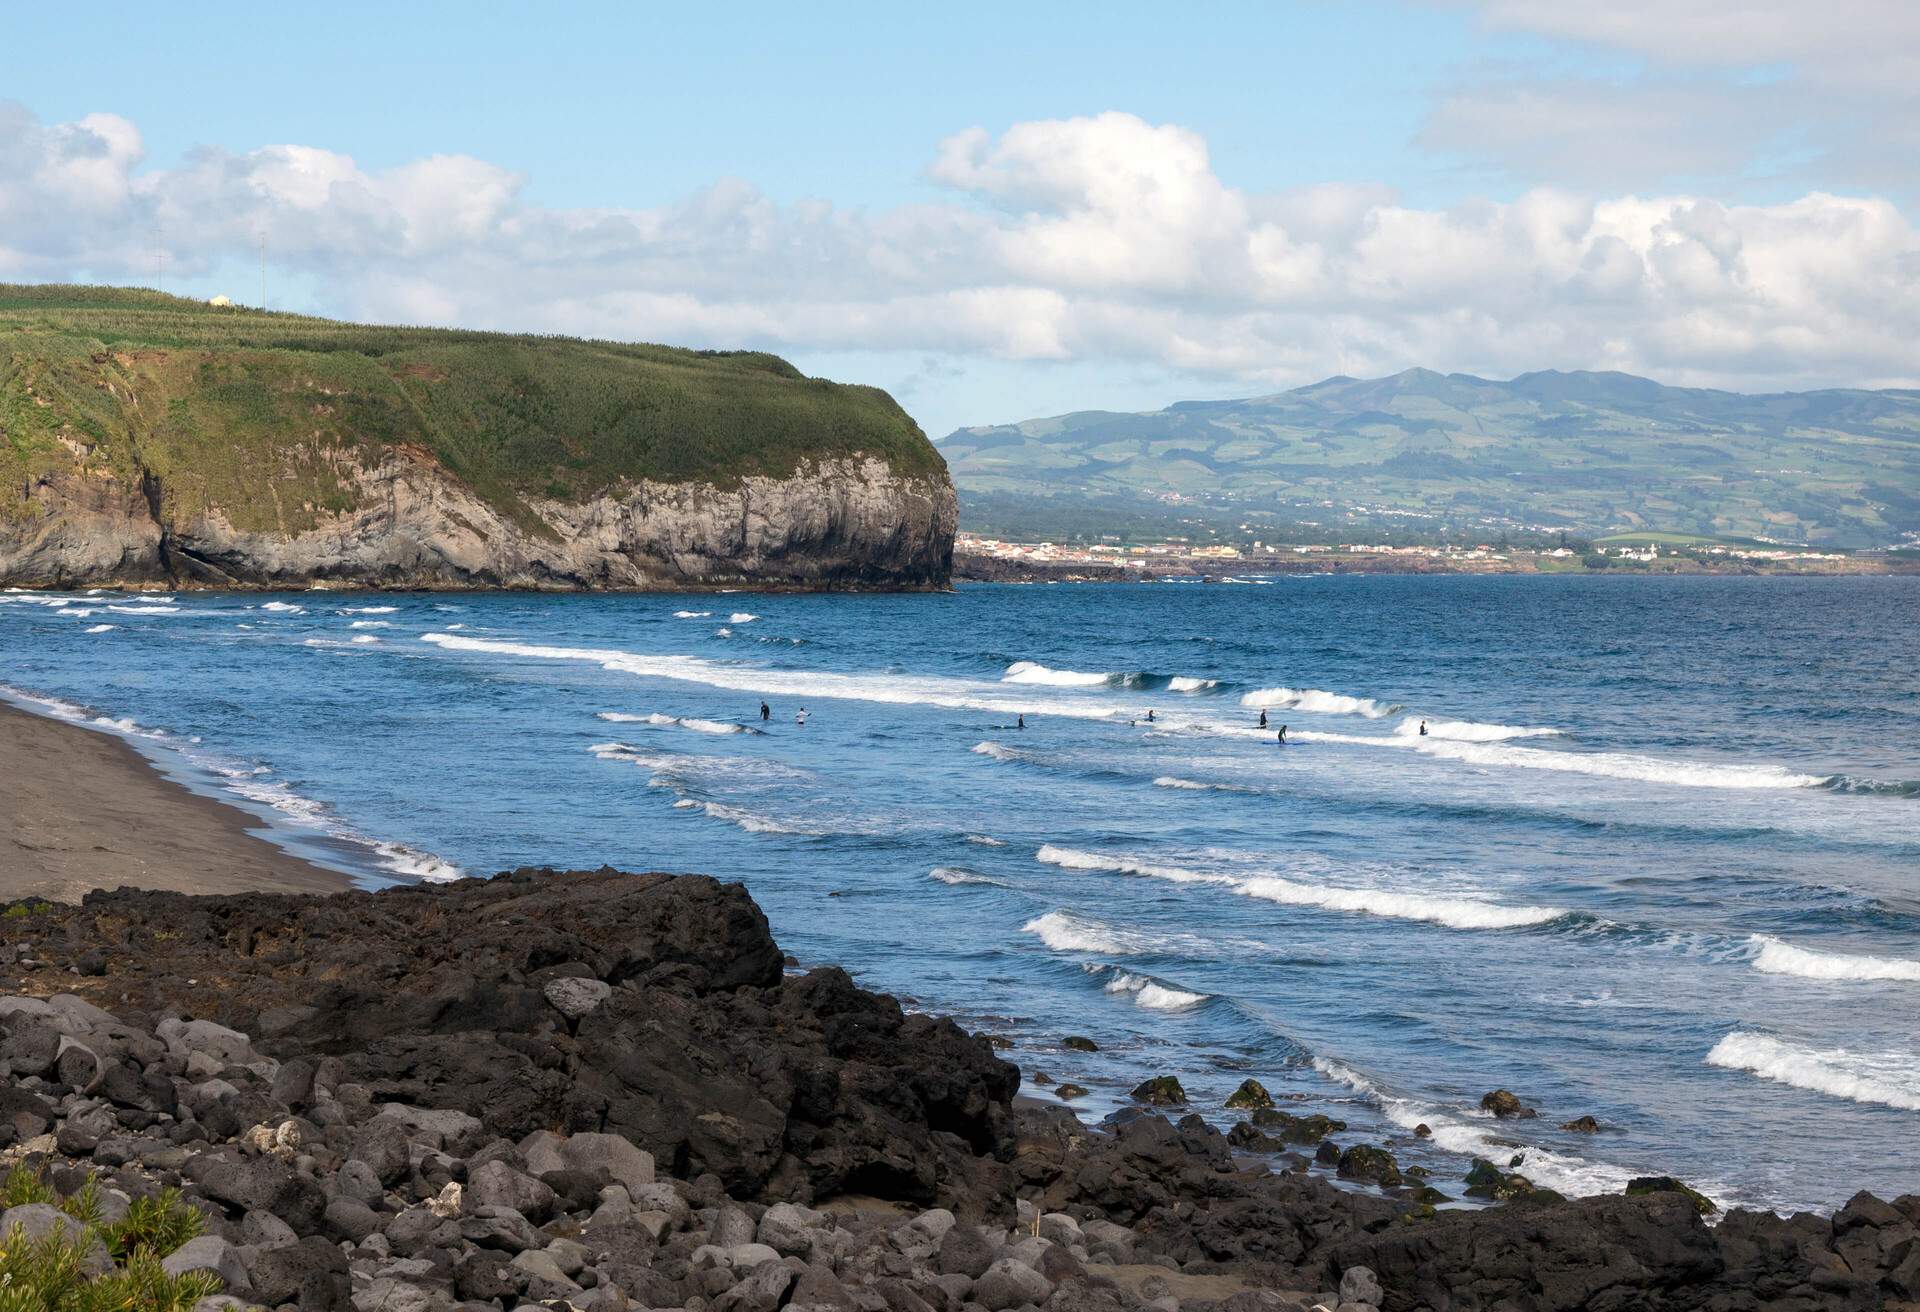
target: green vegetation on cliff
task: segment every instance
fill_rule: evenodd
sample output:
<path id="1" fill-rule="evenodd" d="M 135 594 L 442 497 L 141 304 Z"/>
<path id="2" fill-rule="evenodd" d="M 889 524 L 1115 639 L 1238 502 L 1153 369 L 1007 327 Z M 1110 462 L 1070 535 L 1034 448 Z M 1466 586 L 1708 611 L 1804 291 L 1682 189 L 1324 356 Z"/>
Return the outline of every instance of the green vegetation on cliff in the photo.
<path id="1" fill-rule="evenodd" d="M 582 499 L 635 480 L 731 484 L 746 476 L 790 474 L 810 461 L 864 455 L 884 459 L 897 473 L 944 479 L 943 462 L 909 416 L 882 390 L 808 378 L 776 356 L 539 336 L 361 325 L 198 302 L 130 288 L 0 285 L 0 519 L 23 512 L 30 482 L 53 469 L 161 483 L 177 512 L 217 506 L 238 529 L 298 531 L 349 505 L 352 469 L 376 464 L 394 451 L 438 463 L 515 519 L 525 498 Z"/>

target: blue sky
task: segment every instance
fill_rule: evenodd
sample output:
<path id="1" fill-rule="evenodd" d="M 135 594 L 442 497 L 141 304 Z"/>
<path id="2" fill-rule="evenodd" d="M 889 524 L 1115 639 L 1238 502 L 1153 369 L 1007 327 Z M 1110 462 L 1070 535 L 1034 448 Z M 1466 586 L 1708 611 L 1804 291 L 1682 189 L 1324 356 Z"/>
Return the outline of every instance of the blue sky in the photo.
<path id="1" fill-rule="evenodd" d="M 173 290 L 257 297 L 253 234 L 269 232 L 277 306 L 330 314 L 771 348 L 811 370 L 890 387 L 931 432 L 1089 406 L 1136 408 L 1420 365 L 1502 374 L 1538 367 L 1628 368 L 1675 380 L 1748 388 L 1912 381 L 1915 149 L 1920 146 L 1920 5 L 1626 0 L 1589 10 L 1543 0 L 1452 3 L 903 6 L 343 5 L 315 8 L 105 6 L 76 56 L 72 18 L 42 6 L 12 11 L 0 91 L 0 278 L 149 282 L 163 248 Z"/>

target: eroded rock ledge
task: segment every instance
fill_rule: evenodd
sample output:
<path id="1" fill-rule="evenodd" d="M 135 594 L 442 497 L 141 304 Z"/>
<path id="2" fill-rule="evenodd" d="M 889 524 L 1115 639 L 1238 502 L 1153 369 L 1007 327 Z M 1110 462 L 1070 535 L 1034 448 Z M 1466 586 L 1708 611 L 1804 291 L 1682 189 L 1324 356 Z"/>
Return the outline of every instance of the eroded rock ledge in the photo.
<path id="1" fill-rule="evenodd" d="M 303 588 L 318 583 L 345 587 L 666 590 L 742 587 L 796 589 L 946 587 L 958 508 L 947 479 L 899 474 L 883 460 L 844 458 L 817 461 L 786 477 L 747 476 L 729 484 L 640 482 L 587 500 L 526 499 L 512 515 L 472 491 L 426 452 L 402 447 L 368 467 L 343 453 L 338 473 L 350 508 L 322 515 L 314 526 L 295 529 L 243 528 L 217 505 L 189 510 L 176 505 L 163 478 L 148 470 L 136 484 L 74 471 L 43 476 L 27 490 L 27 514 L 0 519 L 0 584 L 49 587 L 123 586 Z"/>
<path id="2" fill-rule="evenodd" d="M 702 877 L 525 871 L 448 886 L 333 895 L 202 897 L 120 891 L 1 918 L 0 999 L 0 1150 L 70 1193 L 95 1169 L 120 1201 L 175 1184 L 209 1219 L 195 1254 L 244 1302 L 363 1309 L 514 1308 L 532 1300 L 614 1312 L 640 1307 L 742 1312 L 827 1308 L 864 1312 L 1275 1312 L 1311 1308 L 1896 1308 L 1920 1296 L 1920 1195 L 1885 1203 L 1862 1194 L 1832 1218 L 1734 1213 L 1710 1228 L 1676 1191 L 1424 1214 L 1400 1198 L 1341 1189 L 1304 1169 L 1277 1175 L 1200 1119 L 1141 1112 L 1089 1129 L 1064 1109 L 1016 1105 L 1018 1074 L 979 1037 L 858 988 L 837 968 L 792 975 L 746 891 Z"/>

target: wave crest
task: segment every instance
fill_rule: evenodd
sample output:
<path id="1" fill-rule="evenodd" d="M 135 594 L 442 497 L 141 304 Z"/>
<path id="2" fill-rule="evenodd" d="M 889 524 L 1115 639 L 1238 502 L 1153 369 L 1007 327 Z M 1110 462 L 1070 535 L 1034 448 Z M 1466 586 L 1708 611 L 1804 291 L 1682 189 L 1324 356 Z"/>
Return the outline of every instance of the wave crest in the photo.
<path id="1" fill-rule="evenodd" d="M 1705 1058 L 1706 1064 L 1747 1073 L 1807 1091 L 1863 1103 L 1878 1104 L 1909 1111 L 1920 1111 L 1920 1072 L 1911 1056 L 1888 1054 L 1880 1057 L 1841 1049 L 1813 1049 L 1752 1032 L 1734 1031 L 1718 1042 Z"/>
<path id="2" fill-rule="evenodd" d="M 1255 708 L 1286 708 L 1321 714 L 1355 715 L 1370 719 L 1383 718 L 1401 709 L 1397 704 L 1386 704 L 1371 698 L 1356 697 L 1315 689 L 1294 689 L 1289 686 L 1252 690 L 1241 697 L 1241 705 Z"/>
<path id="3" fill-rule="evenodd" d="M 1920 961 L 1828 952 L 1796 947 L 1766 935 L 1755 935 L 1752 940 L 1760 949 L 1751 964 L 1761 972 L 1819 980 L 1848 980 L 1920 982 Z"/>

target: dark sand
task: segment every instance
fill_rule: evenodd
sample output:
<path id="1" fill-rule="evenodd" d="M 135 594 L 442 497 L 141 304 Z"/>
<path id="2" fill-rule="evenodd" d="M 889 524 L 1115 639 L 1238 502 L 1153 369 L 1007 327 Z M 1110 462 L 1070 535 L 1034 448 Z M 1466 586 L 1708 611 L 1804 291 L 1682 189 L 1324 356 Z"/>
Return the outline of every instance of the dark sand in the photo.
<path id="1" fill-rule="evenodd" d="M 257 891 L 331 893 L 354 887 L 350 878 L 297 859 L 251 831 L 261 823 L 243 811 L 191 792 L 169 780 L 127 743 L 107 734 L 39 716 L 0 702 L 0 901 L 31 897 L 76 903 L 89 890 L 124 886 L 206 894 Z"/>

